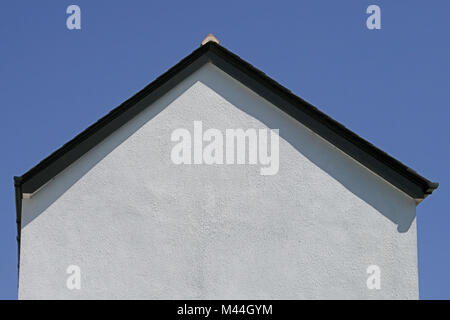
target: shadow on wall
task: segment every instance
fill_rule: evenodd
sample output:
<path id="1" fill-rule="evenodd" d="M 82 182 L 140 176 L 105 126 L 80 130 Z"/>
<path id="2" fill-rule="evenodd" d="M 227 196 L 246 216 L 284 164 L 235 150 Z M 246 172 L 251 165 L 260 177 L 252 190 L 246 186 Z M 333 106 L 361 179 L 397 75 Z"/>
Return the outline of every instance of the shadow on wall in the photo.
<path id="1" fill-rule="evenodd" d="M 348 190 L 367 203 L 391 221 L 397 225 L 398 232 L 407 232 L 415 218 L 415 210 L 401 210 L 405 203 L 415 206 L 414 200 L 409 197 L 374 174 L 352 159 L 348 162 L 348 156 L 336 149 L 339 161 L 323 156 L 329 149 L 328 143 L 308 130 L 300 130 L 306 134 L 299 134 L 299 125 L 296 120 L 286 115 L 278 117 L 273 117 L 273 108 L 261 107 L 261 103 L 268 103 L 252 92 L 254 96 L 253 102 L 243 105 L 241 96 L 243 92 L 241 84 L 235 81 L 227 81 L 227 88 L 223 88 L 223 79 L 220 75 L 223 71 L 218 72 L 208 73 L 198 72 L 196 77 L 189 77 L 173 89 L 171 94 L 167 94 L 161 98 L 158 103 L 154 103 L 148 110 L 141 113 L 98 145 L 89 151 L 89 157 L 84 156 L 75 162 L 83 161 L 83 166 L 78 166 L 78 170 L 70 170 L 73 164 L 44 186 L 45 196 L 39 191 L 30 199 L 23 199 L 24 212 L 26 212 L 22 219 L 22 229 L 50 206 L 99 162 L 125 141 L 145 124 L 156 116 L 198 81 L 208 87 L 237 108 L 260 121 L 270 128 L 279 128 L 280 137 L 286 141 L 300 153 L 340 183 Z M 358 181 L 370 181 L 374 183 L 358 183 Z M 64 175 L 64 179 L 58 179 L 59 175 Z M 311 144 L 311 140 L 319 142 Z"/>
<path id="2" fill-rule="evenodd" d="M 303 126 L 296 120 L 285 114 L 290 120 L 288 126 L 284 117 L 274 117 L 269 108 L 262 108 L 257 105 L 243 105 L 239 96 L 228 92 L 239 92 L 240 83 L 233 81 L 234 89 L 218 91 L 212 88 L 221 88 L 217 83 L 220 79 L 216 77 L 203 77 L 200 81 L 239 109 L 262 122 L 269 128 L 279 128 L 280 137 L 286 141 L 300 153 L 358 197 L 363 200 L 391 221 L 397 225 L 397 231 L 401 233 L 407 232 L 415 218 L 415 210 L 404 211 L 405 203 L 414 208 L 416 205 L 414 200 L 351 158 L 333 146 L 339 157 L 339 162 L 323 156 L 329 151 L 329 143 L 305 127 L 304 134 L 299 134 L 298 125 Z M 251 92 L 255 97 L 255 102 L 259 99 L 266 103 L 264 99 Z M 370 181 L 373 183 L 357 183 L 360 181 Z M 311 140 L 319 142 L 311 145 Z"/>
<path id="3" fill-rule="evenodd" d="M 174 89 L 175 93 L 171 95 L 167 94 L 158 100 L 164 100 L 164 103 L 155 103 L 140 113 L 140 116 L 134 118 L 117 130 L 96 146 L 52 179 L 45 185 L 30 199 L 23 199 L 22 222 L 22 229 L 26 226 L 48 208 L 56 201 L 72 186 L 94 167 L 98 163 L 119 146 L 149 121 L 151 120 L 192 86 L 196 81 L 191 80 L 183 82 Z M 76 170 L 69 170 L 76 164 L 83 160 L 83 165 L 78 166 Z M 64 179 L 58 178 L 64 174 Z M 45 197 L 42 193 L 45 189 Z"/>

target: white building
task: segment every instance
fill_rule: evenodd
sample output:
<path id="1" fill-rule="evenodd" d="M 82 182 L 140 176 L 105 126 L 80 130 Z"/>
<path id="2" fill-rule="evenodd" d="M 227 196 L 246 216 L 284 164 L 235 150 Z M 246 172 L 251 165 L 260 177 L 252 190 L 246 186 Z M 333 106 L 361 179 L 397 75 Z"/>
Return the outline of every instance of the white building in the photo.
<path id="1" fill-rule="evenodd" d="M 417 205 L 438 186 L 375 147 L 219 45 L 210 37 L 203 45 L 145 88 L 74 138 L 15 181 L 20 260 L 19 265 L 19 299 L 268 299 L 272 298 L 301 299 L 414 299 L 418 298 L 417 244 L 415 218 Z M 171 156 L 176 145 L 173 134 L 179 128 L 194 133 L 194 124 L 201 121 L 203 133 L 210 129 L 225 135 L 227 129 L 279 129 L 278 170 L 273 174 L 261 175 L 261 159 L 255 164 L 206 164 L 204 159 L 192 159 L 193 164 L 176 164 Z M 67 279 L 79 273 L 67 274 L 68 266 L 79 266 L 81 289 L 68 289 Z M 379 267 L 380 273 L 367 274 L 368 266 Z"/>

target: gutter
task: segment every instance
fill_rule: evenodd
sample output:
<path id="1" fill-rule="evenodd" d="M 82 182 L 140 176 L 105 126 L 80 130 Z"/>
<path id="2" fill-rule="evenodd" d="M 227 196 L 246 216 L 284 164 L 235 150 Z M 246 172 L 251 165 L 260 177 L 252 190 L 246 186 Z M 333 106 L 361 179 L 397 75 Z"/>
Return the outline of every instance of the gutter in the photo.
<path id="1" fill-rule="evenodd" d="M 23 200 L 22 191 L 22 181 L 21 177 L 14 176 L 15 197 L 16 213 L 17 237 L 16 235 L 17 245 L 17 256 L 18 262 L 17 266 L 18 270 L 18 276 L 19 278 L 20 260 L 20 254 L 21 232 L 21 227 L 22 205 L 22 198 Z"/>

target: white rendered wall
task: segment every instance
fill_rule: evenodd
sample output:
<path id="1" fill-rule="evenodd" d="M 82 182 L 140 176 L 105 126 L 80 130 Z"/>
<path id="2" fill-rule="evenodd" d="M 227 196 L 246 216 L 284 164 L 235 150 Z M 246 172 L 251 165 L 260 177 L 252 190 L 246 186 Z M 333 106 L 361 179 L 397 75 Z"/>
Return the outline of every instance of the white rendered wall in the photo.
<path id="1" fill-rule="evenodd" d="M 303 299 L 359 299 L 418 298 L 416 227 L 414 201 L 260 97 L 212 65 L 207 64 L 60 174 L 31 198 L 23 200 L 19 299 L 94 299 L 98 298 L 151 299 L 266 299 L 270 298 Z M 192 132 L 194 120 L 202 120 L 204 129 L 251 128 L 280 128 L 280 170 L 275 176 L 262 176 L 256 165 L 174 165 L 169 156 L 174 143 L 170 141 L 172 130 L 185 127 Z M 81 269 L 81 290 L 69 290 L 66 286 L 66 267 L 77 264 Z M 381 268 L 381 290 L 368 290 L 366 268 L 374 264 Z"/>

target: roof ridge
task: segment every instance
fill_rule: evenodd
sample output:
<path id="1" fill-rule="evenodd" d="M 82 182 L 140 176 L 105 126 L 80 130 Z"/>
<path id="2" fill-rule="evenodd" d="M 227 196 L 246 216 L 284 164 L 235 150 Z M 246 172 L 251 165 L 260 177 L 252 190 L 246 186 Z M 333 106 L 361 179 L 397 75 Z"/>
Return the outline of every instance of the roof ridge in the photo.
<path id="1" fill-rule="evenodd" d="M 110 134 L 137 114 L 143 110 L 137 110 L 127 117 L 123 115 L 131 110 L 138 102 L 161 89 L 160 96 L 169 90 L 180 81 L 171 81 L 176 77 L 183 78 L 208 61 L 213 63 L 251 88 L 269 100 L 279 100 L 288 101 L 291 105 L 287 107 L 273 103 L 304 124 L 308 120 L 307 126 L 346 153 L 391 183 L 396 185 L 394 175 L 400 175 L 413 184 L 408 187 L 404 182 L 399 188 L 414 198 L 422 199 L 438 187 L 438 183 L 432 182 L 401 162 L 375 146 L 321 111 L 315 106 L 294 94 L 288 89 L 226 48 L 213 41 L 209 41 L 199 47 L 142 89 L 60 147 L 21 176 L 14 178 L 16 186 L 23 187 L 22 192 L 27 193 L 32 193 Z M 64 159 L 66 155 L 95 135 L 101 130 L 121 117 L 125 117 L 114 128 L 96 139 L 96 142 L 82 148 L 78 154 Z M 383 175 L 380 170 L 380 164 L 370 162 L 364 154 L 368 155 L 396 172 Z M 54 168 L 47 169 L 58 161 L 62 162 Z M 41 177 L 36 177 L 48 169 L 48 174 Z M 190 71 L 180 75 L 186 69 L 195 64 Z M 415 190 L 408 188 L 415 184 L 420 186 Z M 345 139 L 345 143 L 338 144 L 338 140 Z M 273 90 L 280 98 L 274 97 Z M 308 116 L 312 119 L 304 119 Z M 174 82 L 167 85 L 170 81 Z"/>

